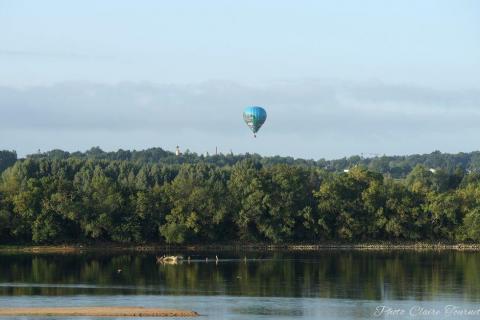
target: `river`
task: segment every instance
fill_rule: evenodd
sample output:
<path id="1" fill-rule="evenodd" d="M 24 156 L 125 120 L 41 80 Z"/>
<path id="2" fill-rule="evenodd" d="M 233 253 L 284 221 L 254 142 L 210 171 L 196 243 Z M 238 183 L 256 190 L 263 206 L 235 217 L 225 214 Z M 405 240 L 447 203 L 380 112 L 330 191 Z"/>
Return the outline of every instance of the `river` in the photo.
<path id="1" fill-rule="evenodd" d="M 158 264 L 154 253 L 110 253 L 90 252 L 75 254 L 0 254 L 0 307 L 31 306 L 138 306 L 172 308 L 193 310 L 210 319 L 421 319 L 480 318 L 480 253 L 455 251 L 370 251 L 325 250 L 313 252 L 169 252 L 167 254 L 180 254 L 191 259 L 175 265 Z"/>

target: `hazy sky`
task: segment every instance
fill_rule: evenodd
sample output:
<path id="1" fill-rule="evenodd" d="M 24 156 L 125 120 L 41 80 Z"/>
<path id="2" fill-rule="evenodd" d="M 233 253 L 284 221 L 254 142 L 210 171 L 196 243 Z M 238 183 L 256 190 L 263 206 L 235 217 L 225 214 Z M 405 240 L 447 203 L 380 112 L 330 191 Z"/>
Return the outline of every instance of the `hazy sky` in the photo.
<path id="1" fill-rule="evenodd" d="M 107 150 L 148 148 L 156 146 L 171 150 L 178 144 L 195 152 L 213 152 L 217 145 L 222 152 L 274 154 L 311 158 L 333 158 L 357 154 L 405 154 L 431 152 L 436 149 L 447 152 L 480 150 L 480 1 L 449 0 L 345 1 L 243 1 L 122 1 L 116 0 L 48 1 L 0 0 L 0 149 L 16 149 L 20 155 L 48 149 L 84 150 L 97 145 Z M 241 116 L 244 106 L 261 105 L 267 109 L 268 118 L 257 139 L 253 139 Z"/>

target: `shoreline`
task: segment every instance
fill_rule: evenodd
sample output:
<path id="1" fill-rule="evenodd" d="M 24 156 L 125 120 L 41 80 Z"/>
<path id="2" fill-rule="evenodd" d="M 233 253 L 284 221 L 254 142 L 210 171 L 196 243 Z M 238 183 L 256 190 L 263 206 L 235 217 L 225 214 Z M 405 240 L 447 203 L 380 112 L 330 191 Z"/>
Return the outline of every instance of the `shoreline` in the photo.
<path id="1" fill-rule="evenodd" d="M 277 251 L 290 252 L 310 252 L 326 250 L 386 251 L 395 250 L 443 250 L 466 251 L 480 251 L 480 243 L 451 243 L 433 242 L 403 243 L 375 242 L 366 243 L 355 244 L 341 243 L 301 244 L 228 244 L 206 245 L 199 244 L 185 245 L 152 244 L 136 245 L 124 245 L 113 243 L 91 244 L 74 244 L 52 245 L 4 245 L 0 246 L 0 253 L 59 253 L 66 254 L 70 253 L 99 252 L 123 252 L 152 253 L 170 251 L 176 250 L 189 252 L 202 251 L 244 251 L 273 252 Z"/>
<path id="2" fill-rule="evenodd" d="M 105 307 L 28 307 L 6 308 L 0 308 L 0 316 L 83 316 L 106 317 L 195 317 L 200 316 L 196 311 L 155 308 L 150 308 L 126 306 L 116 307 L 118 306 L 107 306 Z"/>

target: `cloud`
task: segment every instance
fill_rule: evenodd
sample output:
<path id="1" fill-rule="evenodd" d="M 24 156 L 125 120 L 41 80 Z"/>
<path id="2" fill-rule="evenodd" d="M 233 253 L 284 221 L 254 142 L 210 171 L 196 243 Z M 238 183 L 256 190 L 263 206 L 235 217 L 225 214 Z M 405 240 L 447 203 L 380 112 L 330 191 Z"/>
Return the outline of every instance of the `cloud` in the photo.
<path id="1" fill-rule="evenodd" d="M 304 81 L 276 83 L 260 86 L 251 86 L 225 81 L 213 81 L 194 84 L 176 85 L 126 82 L 113 85 L 69 82 L 50 86 L 18 88 L 0 87 L 0 126 L 3 133 L 22 131 L 38 133 L 54 130 L 58 132 L 90 132 L 98 131 L 125 134 L 129 132 L 141 138 L 143 132 L 154 132 L 159 135 L 171 137 L 181 133 L 194 144 L 201 145 L 199 139 L 236 139 L 247 130 L 242 121 L 242 111 L 245 106 L 256 104 L 266 106 L 269 118 L 262 133 L 272 141 L 276 141 L 274 137 L 282 137 L 284 145 L 295 144 L 292 150 L 306 148 L 314 142 L 319 140 L 319 147 L 327 148 L 332 155 L 336 147 L 342 155 L 350 148 L 354 154 L 359 141 L 366 141 L 363 146 L 371 146 L 370 150 L 389 150 L 392 139 L 398 141 L 411 137 L 426 137 L 417 143 L 435 142 L 435 136 L 450 136 L 461 141 L 465 135 L 480 134 L 480 90 L 448 91 L 431 88 L 373 83 L 349 83 L 306 80 Z M 281 149 L 277 146 L 271 146 L 270 153 Z M 401 148 L 408 148 L 405 141 Z M 330 141 L 323 141 L 327 136 Z"/>
<path id="2" fill-rule="evenodd" d="M 229 82 L 215 81 L 204 83 L 184 85 L 156 85 L 148 83 L 123 83 L 112 85 L 72 82 L 43 87 L 12 88 L 0 87 L 0 109 L 3 115 L 0 120 L 1 127 L 24 128 L 57 128 L 81 130 L 86 129 L 133 130 L 149 128 L 154 130 L 191 129 L 209 132 L 222 132 L 240 119 L 243 108 L 248 105 L 257 104 L 266 106 L 274 129 L 282 132 L 322 130 L 321 125 L 331 130 L 336 127 L 343 131 L 362 123 L 382 128 L 386 122 L 398 125 L 405 121 L 405 130 L 412 124 L 422 124 L 430 129 L 436 126 L 435 122 L 442 125 L 449 123 L 454 127 L 459 125 L 458 120 L 462 120 L 462 126 L 480 121 L 480 91 L 448 92 L 426 88 L 383 85 L 328 84 L 320 82 L 275 84 L 264 87 L 251 87 Z"/>

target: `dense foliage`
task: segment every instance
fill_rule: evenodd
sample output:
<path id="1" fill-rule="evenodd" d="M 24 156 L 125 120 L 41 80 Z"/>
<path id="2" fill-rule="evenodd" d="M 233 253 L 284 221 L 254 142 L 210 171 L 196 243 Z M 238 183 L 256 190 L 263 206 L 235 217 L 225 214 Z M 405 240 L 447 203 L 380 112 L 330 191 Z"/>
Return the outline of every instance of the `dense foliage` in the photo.
<path id="1" fill-rule="evenodd" d="M 332 172 L 318 166 L 295 162 L 288 164 L 258 158 L 254 156 L 237 159 L 232 155 L 222 157 L 223 164 L 201 161 L 202 157 L 194 154 L 177 157 L 167 154 L 157 160 L 155 152 L 143 151 L 141 155 L 126 151 L 125 159 L 114 157 L 100 150 L 92 150 L 86 153 L 75 155 L 57 151 L 47 155 L 39 155 L 19 160 L 3 172 L 0 181 L 0 243 L 44 243 L 112 241 L 122 243 L 162 242 L 171 243 L 224 243 L 234 241 L 282 243 L 295 242 L 397 240 L 401 241 L 422 240 L 480 241 L 480 175 L 458 166 L 455 170 L 439 169 L 434 172 L 427 167 L 418 164 L 404 179 L 396 179 L 360 165 L 351 168 L 349 172 Z M 176 159 L 166 163 L 159 160 L 166 158 Z M 229 164 L 229 157 L 236 160 Z"/>
<path id="2" fill-rule="evenodd" d="M 120 150 L 113 152 L 106 152 L 95 146 L 86 152 L 68 152 L 60 150 L 53 150 L 48 152 L 29 155 L 27 158 L 34 159 L 65 159 L 118 160 L 131 161 L 146 164 L 186 164 L 208 163 L 218 166 L 231 166 L 246 159 L 252 159 L 264 165 L 285 164 L 309 167 L 320 168 L 330 172 L 341 172 L 354 166 L 361 166 L 373 171 L 388 175 L 394 178 L 404 178 L 419 164 L 428 168 L 441 169 L 451 174 L 458 169 L 470 172 L 480 172 L 480 152 L 449 154 L 436 151 L 429 154 L 402 156 L 379 156 L 369 157 L 371 154 L 346 158 L 331 160 L 310 160 L 279 156 L 265 157 L 255 154 L 221 154 L 211 155 L 207 154 L 201 155 L 187 151 L 180 157 L 176 157 L 175 153 L 158 148 L 154 148 L 138 151 Z M 2 171 L 1 160 L 2 155 L 0 153 L 0 172 Z"/>
<path id="3" fill-rule="evenodd" d="M 17 160 L 17 155 L 15 151 L 1 151 L 0 149 L 0 173 L 4 171 L 7 168 L 13 165 Z"/>

